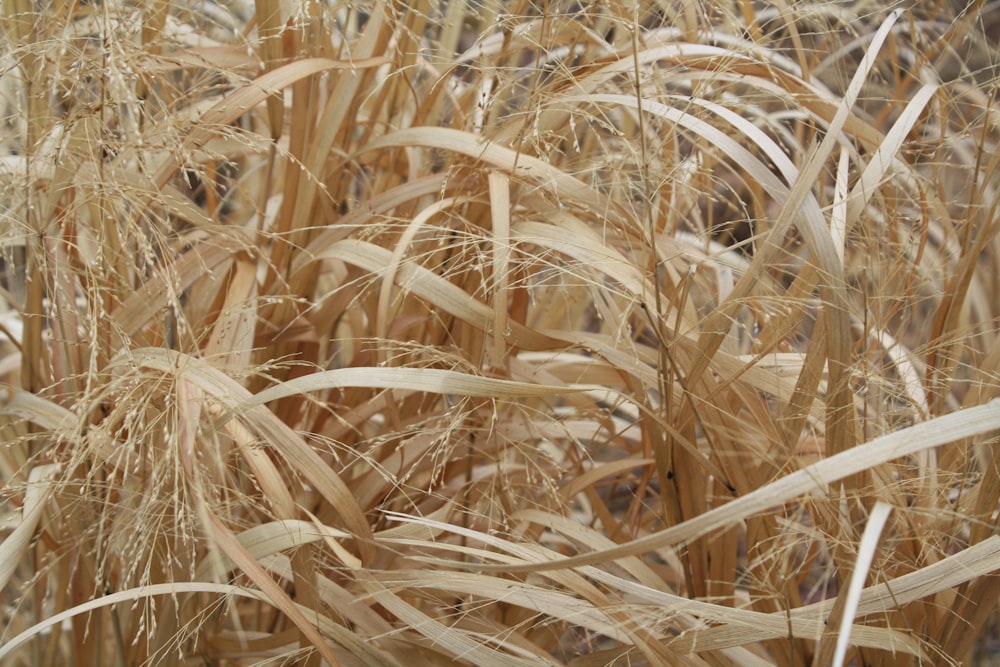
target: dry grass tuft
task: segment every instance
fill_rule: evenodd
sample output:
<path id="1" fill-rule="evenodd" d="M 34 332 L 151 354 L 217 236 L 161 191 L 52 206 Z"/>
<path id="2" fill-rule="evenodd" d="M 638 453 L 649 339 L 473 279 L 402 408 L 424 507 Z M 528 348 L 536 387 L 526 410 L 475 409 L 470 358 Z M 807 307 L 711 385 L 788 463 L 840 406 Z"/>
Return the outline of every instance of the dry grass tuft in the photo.
<path id="1" fill-rule="evenodd" d="M 8 387 L 1 403 L 0 662 L 6 665 L 571 665 L 983 665 L 996 637 L 1000 406 L 1000 116 L 997 107 L 1000 4 L 928 2 L 890 13 L 874 2 L 398 2 L 6 2 L 0 4 L 0 245 L 0 370 Z"/>

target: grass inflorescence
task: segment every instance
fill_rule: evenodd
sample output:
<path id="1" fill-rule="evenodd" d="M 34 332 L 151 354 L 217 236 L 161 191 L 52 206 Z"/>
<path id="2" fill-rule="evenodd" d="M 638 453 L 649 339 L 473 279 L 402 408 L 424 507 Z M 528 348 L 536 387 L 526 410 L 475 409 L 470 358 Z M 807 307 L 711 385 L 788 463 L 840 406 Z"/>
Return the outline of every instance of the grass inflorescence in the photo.
<path id="1" fill-rule="evenodd" d="M 86 2 L 9 0 L 0 5 L 0 369 L 6 384 L 0 407 L 0 663 L 14 665 L 672 665 L 987 664 L 997 624 L 1000 394 L 1000 132 L 997 3 L 751 2 L 376 1 Z"/>

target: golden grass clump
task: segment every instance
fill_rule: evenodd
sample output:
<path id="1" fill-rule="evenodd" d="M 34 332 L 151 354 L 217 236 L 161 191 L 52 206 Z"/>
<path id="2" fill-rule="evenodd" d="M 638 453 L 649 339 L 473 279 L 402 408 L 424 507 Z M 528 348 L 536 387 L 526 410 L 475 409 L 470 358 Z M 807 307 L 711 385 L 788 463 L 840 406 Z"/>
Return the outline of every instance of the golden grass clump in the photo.
<path id="1" fill-rule="evenodd" d="M 347 666 L 864 665 L 985 664 L 995 645 L 999 588 L 1000 242 L 999 3 L 930 1 L 889 11 L 876 2 L 650 2 L 474 1 L 38 2 L 0 2 L 0 302 L 0 482 L 1 663 L 5 665 L 343 665 Z"/>

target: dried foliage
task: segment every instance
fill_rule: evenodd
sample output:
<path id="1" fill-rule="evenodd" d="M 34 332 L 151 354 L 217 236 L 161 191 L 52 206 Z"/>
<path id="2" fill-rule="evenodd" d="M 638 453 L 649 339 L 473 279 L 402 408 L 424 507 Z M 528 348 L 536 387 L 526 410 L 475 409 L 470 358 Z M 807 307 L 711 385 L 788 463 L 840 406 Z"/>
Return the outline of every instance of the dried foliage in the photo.
<path id="1" fill-rule="evenodd" d="M 6 665 L 665 665 L 975 664 L 991 636 L 1000 589 L 998 520 L 1000 393 L 1000 117 L 996 100 L 1000 4 L 927 2 L 891 13 L 876 2 L 695 2 L 429 1 L 88 2 L 5 0 L 0 38 L 0 241 L 2 248 L 0 499 L 0 660 Z"/>

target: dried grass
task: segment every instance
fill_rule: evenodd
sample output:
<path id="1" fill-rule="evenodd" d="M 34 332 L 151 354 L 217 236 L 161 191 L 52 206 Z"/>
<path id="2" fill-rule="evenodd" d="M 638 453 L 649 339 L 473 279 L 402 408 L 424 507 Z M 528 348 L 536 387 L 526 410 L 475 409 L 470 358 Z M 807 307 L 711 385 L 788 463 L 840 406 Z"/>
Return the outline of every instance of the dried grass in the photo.
<path id="1" fill-rule="evenodd" d="M 0 371 L 8 384 L 0 409 L 2 664 L 215 665 L 844 665 L 986 664 L 997 626 L 1000 393 L 1000 149 L 996 102 L 998 4 L 930 2 L 890 12 L 873 3 L 679 3 L 383 2 L 83 3 L 2 3 L 0 171 Z"/>

